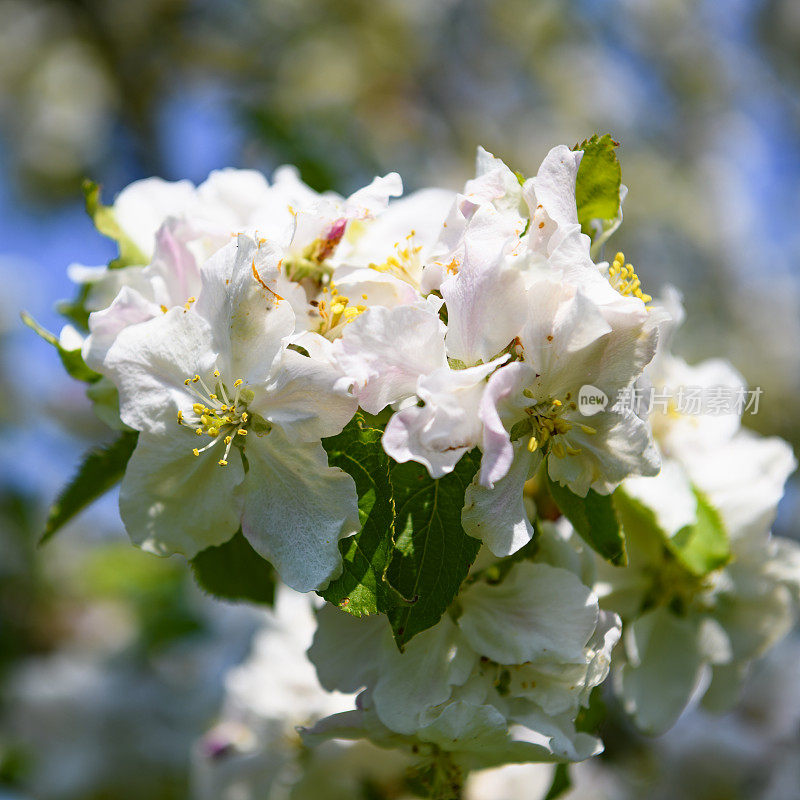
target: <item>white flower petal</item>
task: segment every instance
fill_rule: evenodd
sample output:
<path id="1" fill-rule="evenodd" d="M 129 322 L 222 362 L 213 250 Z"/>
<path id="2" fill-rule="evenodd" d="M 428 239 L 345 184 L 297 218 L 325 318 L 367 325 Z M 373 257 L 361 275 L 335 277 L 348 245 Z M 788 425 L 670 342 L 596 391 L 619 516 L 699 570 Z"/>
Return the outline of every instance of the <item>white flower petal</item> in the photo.
<path id="1" fill-rule="evenodd" d="M 220 353 L 227 353 L 231 371 L 230 380 L 241 378 L 247 383 L 256 383 L 266 378 L 273 360 L 280 350 L 282 339 L 294 332 L 295 316 L 290 303 L 276 293 L 282 249 L 268 242 L 257 243 L 249 237 L 241 235 L 213 256 L 202 268 L 202 290 L 195 308 L 196 313 L 207 319 L 214 334 L 215 346 Z"/>
<path id="2" fill-rule="evenodd" d="M 195 187 L 188 181 L 169 182 L 158 178 L 149 178 L 132 183 L 120 192 L 113 205 L 113 212 L 117 223 L 148 260 L 153 253 L 156 233 L 168 216 L 180 216 L 194 199 Z"/>
<path id="3" fill-rule="evenodd" d="M 397 733 L 413 734 L 419 729 L 421 715 L 429 708 L 444 702 L 450 697 L 453 685 L 464 684 L 478 656 L 467 647 L 458 628 L 445 616 L 439 623 L 414 637 L 401 654 L 393 645 L 385 649 L 380 674 L 373 693 L 376 711 L 382 722 Z"/>
<path id="4" fill-rule="evenodd" d="M 275 361 L 268 381 L 263 389 L 258 389 L 250 407 L 269 421 L 282 427 L 290 438 L 309 442 L 339 433 L 353 416 L 359 404 L 350 391 L 341 369 L 332 360 L 331 343 L 316 334 L 308 333 L 294 340 L 309 351 L 309 357 L 290 349 L 283 349 Z"/>
<path id="5" fill-rule="evenodd" d="M 176 427 L 174 434 L 154 436 L 141 432 L 137 446 L 127 466 L 120 492 L 120 512 L 131 539 L 145 550 L 161 555 L 181 553 L 190 558 L 207 547 L 221 544 L 230 539 L 239 527 L 240 504 L 233 491 L 245 476 L 240 458 L 231 456 L 227 468 L 217 465 L 223 444 L 197 457 L 191 453 L 197 439 L 189 429 Z"/>
<path id="6" fill-rule="evenodd" d="M 383 649 L 394 647 L 388 620 L 378 615 L 358 618 L 327 603 L 319 611 L 317 617 L 318 625 L 307 655 L 315 667 L 320 683 L 327 691 L 356 692 L 377 678 L 378 663 Z"/>
<path id="7" fill-rule="evenodd" d="M 397 197 L 401 195 L 403 190 L 402 179 L 398 173 L 392 172 L 384 176 L 374 178 L 370 184 L 356 191 L 345 201 L 345 207 L 348 217 L 360 218 L 373 216 L 387 207 L 390 197 Z"/>
<path id="8" fill-rule="evenodd" d="M 579 452 L 559 458 L 552 454 L 548 459 L 548 471 L 551 479 L 568 487 L 577 495 L 585 497 L 590 488 L 602 494 L 609 494 L 622 480 L 631 475 L 655 476 L 660 469 L 660 456 L 653 442 L 649 426 L 631 411 L 627 410 L 622 413 L 607 411 L 596 414 L 586 421 L 594 433 L 582 430 L 583 418 L 577 415 L 569 419 L 575 426 L 560 438 Z"/>
<path id="9" fill-rule="evenodd" d="M 482 397 L 479 409 L 479 415 L 484 426 L 482 447 L 483 455 L 480 474 L 480 482 L 491 489 L 495 482 L 503 478 L 511 467 L 514 451 L 509 434 L 504 424 L 505 419 L 512 422 L 520 418 L 522 410 L 530 403 L 522 394 L 523 389 L 535 379 L 535 372 L 524 362 L 513 362 L 494 373 L 490 378 Z"/>
<path id="10" fill-rule="evenodd" d="M 113 301 L 107 308 L 92 313 L 89 318 L 90 334 L 83 344 L 83 358 L 92 369 L 102 372 L 105 359 L 109 350 L 122 330 L 129 326 L 144 322 L 161 313 L 160 309 L 152 301 L 131 286 L 123 286 Z"/>
<path id="11" fill-rule="evenodd" d="M 274 565 L 284 582 L 298 591 L 308 591 L 322 587 L 341 571 L 341 557 L 338 546 L 339 539 L 355 534 L 360 528 L 356 490 L 352 478 L 341 470 L 328 466 L 326 453 L 320 444 L 306 444 L 289 440 L 277 427 L 264 437 L 249 435 L 246 451 L 250 471 L 237 492 L 243 499 L 242 530 L 251 545 Z"/>
<path id="12" fill-rule="evenodd" d="M 333 343 L 336 358 L 346 375 L 355 381 L 355 390 L 361 406 L 369 413 L 377 414 L 387 405 L 415 395 L 418 377 L 447 364 L 444 343 L 444 326 L 436 315 L 425 309 L 413 306 L 403 306 L 390 309 L 376 307 L 368 309 L 346 326 L 342 338 Z"/>
<path id="13" fill-rule="evenodd" d="M 176 416 L 179 409 L 185 410 L 192 403 L 183 381 L 197 373 L 208 374 L 217 366 L 224 368 L 218 356 L 211 348 L 212 333 L 207 322 L 200 316 L 176 307 L 170 311 L 140 324 L 129 326 L 120 332 L 105 358 L 104 371 L 119 389 L 120 415 L 124 423 L 135 429 L 159 435 L 178 427 Z"/>
<path id="14" fill-rule="evenodd" d="M 525 318 L 526 300 L 522 275 L 516 268 L 506 266 L 505 253 L 507 244 L 517 234 L 498 225 L 497 213 L 487 206 L 480 208 L 470 221 L 465 235 L 463 260 L 457 272 L 442 283 L 441 292 L 447 305 L 448 313 L 447 345 L 449 354 L 469 365 L 492 359 L 515 338 Z"/>
<path id="15" fill-rule="evenodd" d="M 564 145 L 558 145 L 550 150 L 540 166 L 536 176 L 530 180 L 530 187 L 533 191 L 533 198 L 528 190 L 528 181 L 525 187 L 525 196 L 532 215 L 537 205 L 541 204 L 551 219 L 559 226 L 578 223 L 575 193 L 576 179 L 583 152 L 571 150 Z"/>
<path id="16" fill-rule="evenodd" d="M 626 629 L 626 646 L 630 652 L 630 662 L 622 668 L 618 683 L 624 707 L 642 731 L 651 735 L 657 735 L 672 727 L 687 706 L 708 669 L 700 652 L 696 621 L 689 618 L 680 618 L 664 607 L 646 613 L 633 622 L 632 626 Z"/>
<path id="17" fill-rule="evenodd" d="M 473 583 L 460 596 L 463 612 L 457 622 L 473 649 L 501 664 L 511 665 L 540 660 L 549 661 L 560 660 L 569 663 L 585 663 L 584 649 L 597 624 L 599 612 L 596 595 L 571 572 L 540 563 L 522 562 L 514 567 L 502 583 L 493 585 L 482 582 Z"/>

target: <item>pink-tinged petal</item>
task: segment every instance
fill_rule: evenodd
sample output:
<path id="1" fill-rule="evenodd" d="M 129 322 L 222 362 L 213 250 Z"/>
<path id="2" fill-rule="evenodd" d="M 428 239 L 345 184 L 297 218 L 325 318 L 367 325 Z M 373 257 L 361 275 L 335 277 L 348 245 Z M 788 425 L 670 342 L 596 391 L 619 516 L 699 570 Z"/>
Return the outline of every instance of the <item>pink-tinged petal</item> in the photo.
<path id="1" fill-rule="evenodd" d="M 524 362 L 514 362 L 496 371 L 491 377 L 480 403 L 479 414 L 484 426 L 482 448 L 483 454 L 480 473 L 480 484 L 490 488 L 508 472 L 514 457 L 514 451 L 505 422 L 510 425 L 522 417 L 521 412 L 529 403 L 522 394 L 523 389 L 536 378 L 535 372 Z"/>
<path id="2" fill-rule="evenodd" d="M 89 320 L 90 334 L 83 344 L 83 357 L 87 364 L 96 371 L 103 372 L 103 365 L 109 350 L 116 340 L 122 330 L 129 326 L 144 322 L 162 313 L 158 306 L 132 287 L 124 286 L 109 307 L 91 314 Z"/>
<path id="3" fill-rule="evenodd" d="M 449 355 L 471 365 L 479 361 L 488 361 L 508 346 L 518 333 L 525 316 L 525 294 L 522 273 L 506 264 L 506 250 L 517 235 L 496 224 L 499 215 L 487 205 L 477 211 L 470 222 L 465 236 L 463 261 L 454 273 L 441 284 L 441 292 L 447 305 L 448 313 L 447 347 Z"/>
<path id="4" fill-rule="evenodd" d="M 478 412 L 487 376 L 509 357 L 505 356 L 488 364 L 462 370 L 453 370 L 445 366 L 418 381 L 417 394 L 424 403 L 422 407 L 412 406 L 396 413 L 389 422 L 382 440 L 385 451 L 398 462 L 413 460 L 424 465 L 433 478 L 439 478 L 452 471 L 464 453 L 481 443 L 482 424 Z"/>
<path id="5" fill-rule="evenodd" d="M 185 304 L 190 297 L 196 297 L 200 294 L 201 284 L 200 266 L 197 255 L 205 251 L 214 252 L 229 242 L 231 237 L 227 234 L 223 235 L 203 229 L 196 224 L 182 219 L 169 218 L 157 233 L 155 252 L 151 263 L 144 272 L 144 276 L 151 284 L 155 302 L 168 308 Z"/>
<path id="6" fill-rule="evenodd" d="M 321 444 L 306 444 L 290 440 L 277 427 L 263 437 L 249 436 L 246 451 L 249 469 L 244 481 L 237 491 L 243 502 L 242 529 L 251 545 L 274 565 L 283 581 L 298 591 L 310 591 L 324 586 L 341 572 L 342 564 L 338 541 L 353 534 L 360 529 L 356 489 L 352 478 L 340 469 L 329 467 L 326 453 Z"/>
<path id="7" fill-rule="evenodd" d="M 534 534 L 524 502 L 523 491 L 525 483 L 542 461 L 541 450 L 531 454 L 527 448 L 527 442 L 523 440 L 513 444 L 510 465 L 502 477 L 493 482 L 493 488 L 487 488 L 476 477 L 467 489 L 465 495 L 465 504 L 462 514 L 462 525 L 468 534 L 482 540 L 497 557 L 505 557 L 517 551 L 531 540 Z"/>

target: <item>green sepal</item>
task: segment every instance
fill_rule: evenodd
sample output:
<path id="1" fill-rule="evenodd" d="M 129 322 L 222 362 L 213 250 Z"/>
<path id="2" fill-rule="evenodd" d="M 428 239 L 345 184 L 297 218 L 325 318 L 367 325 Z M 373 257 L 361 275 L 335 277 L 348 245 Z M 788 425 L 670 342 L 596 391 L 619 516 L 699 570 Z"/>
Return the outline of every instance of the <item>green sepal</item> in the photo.
<path id="1" fill-rule="evenodd" d="M 109 263 L 109 268 L 120 268 L 132 265 L 145 265 L 149 260 L 118 224 L 112 207 L 102 204 L 100 197 L 100 186 L 87 178 L 82 185 L 85 201 L 86 210 L 98 231 L 116 242 L 118 246 L 118 257 Z"/>
<path id="2" fill-rule="evenodd" d="M 23 323 L 56 349 L 63 366 L 68 374 L 75 379 L 88 383 L 93 383 L 101 379 L 101 375 L 88 367 L 84 360 L 80 349 L 67 350 L 60 343 L 59 338 L 44 328 L 29 314 L 23 311 L 20 315 Z"/>
<path id="3" fill-rule="evenodd" d="M 680 562 L 695 576 L 702 577 L 713 571 L 726 565 L 731 560 L 730 541 L 722 519 L 716 509 L 711 506 L 706 496 L 695 487 L 692 488 L 697 499 L 697 519 L 695 523 L 681 529 L 667 540 L 667 545 Z"/>

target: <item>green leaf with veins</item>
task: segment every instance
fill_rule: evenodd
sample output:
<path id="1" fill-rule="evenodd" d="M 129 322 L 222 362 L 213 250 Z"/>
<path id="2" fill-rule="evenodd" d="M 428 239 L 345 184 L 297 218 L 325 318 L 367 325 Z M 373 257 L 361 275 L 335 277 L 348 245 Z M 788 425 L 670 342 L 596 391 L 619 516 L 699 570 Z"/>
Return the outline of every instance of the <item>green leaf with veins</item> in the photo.
<path id="1" fill-rule="evenodd" d="M 341 468 L 354 479 L 358 496 L 361 530 L 356 534 L 339 543 L 343 564 L 342 574 L 319 593 L 323 598 L 356 616 L 386 612 L 399 601 L 394 592 L 384 579 L 384 574 L 390 561 L 394 542 L 394 502 L 390 477 L 390 460 L 381 446 L 382 430 L 370 424 L 360 411 L 339 435 L 322 440 L 330 465 Z"/>
<path id="2" fill-rule="evenodd" d="M 44 544 L 65 524 L 86 507 L 103 495 L 122 479 L 127 464 L 135 448 L 138 438 L 138 432 L 125 432 L 114 442 L 108 446 L 95 448 L 88 452 L 74 477 L 62 491 L 50 509 L 45 528 L 40 544 Z"/>
<path id="3" fill-rule="evenodd" d="M 437 480 L 432 479 L 424 467 L 414 462 L 394 465 L 391 472 L 396 508 L 396 542 L 393 556 L 386 571 L 386 579 L 407 602 L 390 610 L 389 617 L 397 645 L 401 650 L 417 634 L 436 624 L 454 599 L 480 548 L 480 541 L 466 534 L 460 522 L 465 491 L 477 471 L 480 461 L 480 452 L 473 451 L 464 455 L 451 473 Z"/>
<path id="4" fill-rule="evenodd" d="M 575 194 L 579 221 L 584 233 L 591 236 L 596 233 L 591 223 L 596 219 L 607 221 L 618 218 L 620 207 L 621 167 L 616 154 L 616 149 L 619 145 L 608 133 L 601 136 L 595 135 L 572 148 L 584 152 L 577 173 Z"/>

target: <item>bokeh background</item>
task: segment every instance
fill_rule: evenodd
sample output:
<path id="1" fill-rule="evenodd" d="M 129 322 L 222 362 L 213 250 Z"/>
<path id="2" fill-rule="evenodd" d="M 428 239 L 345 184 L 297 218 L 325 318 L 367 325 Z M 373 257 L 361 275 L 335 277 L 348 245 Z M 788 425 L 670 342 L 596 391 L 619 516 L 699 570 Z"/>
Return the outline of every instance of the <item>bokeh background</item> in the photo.
<path id="1" fill-rule="evenodd" d="M 623 226 L 611 244 L 632 259 L 649 294 L 672 282 L 683 291 L 688 314 L 677 348 L 692 361 L 715 354 L 728 357 L 763 394 L 760 411 L 746 422 L 763 433 L 782 435 L 800 452 L 800 7 L 795 0 L 213 0 L 0 0 L 0 651 L 0 797 L 45 800 L 185 799 L 190 745 L 214 718 L 225 670 L 243 658 L 259 615 L 244 608 L 216 604 L 199 595 L 178 559 L 158 560 L 129 547 L 110 495 L 41 550 L 34 546 L 49 503 L 85 448 L 105 435 L 76 384 L 63 375 L 55 353 L 18 322 L 21 307 L 58 332 L 54 302 L 74 294 L 64 271 L 69 263 L 103 264 L 113 252 L 84 214 L 79 182 L 86 176 L 102 183 L 107 200 L 130 181 L 151 175 L 200 181 L 213 169 L 230 165 L 271 170 L 291 161 L 314 188 L 349 192 L 378 174 L 397 169 L 409 190 L 433 184 L 457 188 L 470 176 L 477 143 L 531 175 L 549 147 L 609 131 L 622 143 L 623 180 L 630 187 Z M 775 754 L 800 750 L 800 651 L 795 637 L 760 670 L 749 701 L 722 721 L 694 713 L 658 744 L 635 740 L 622 723 L 611 722 L 608 754 L 600 768 L 615 774 L 611 797 L 645 785 L 653 798 L 800 798 L 800 759 L 778 762 Z M 781 506 L 775 532 L 796 537 L 800 495 L 795 479 Z M 778 687 L 775 721 L 758 698 Z M 680 748 L 693 737 L 714 746 Z"/>

